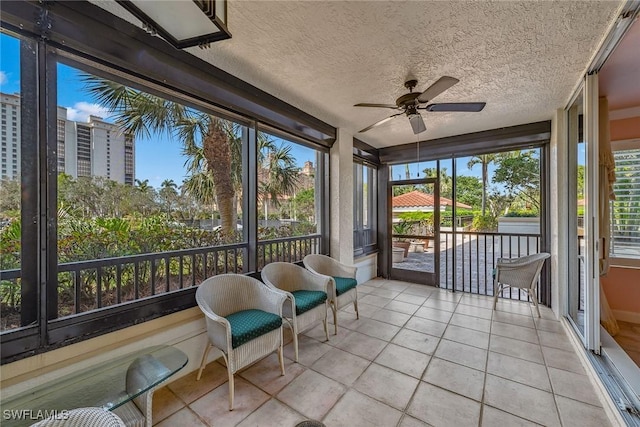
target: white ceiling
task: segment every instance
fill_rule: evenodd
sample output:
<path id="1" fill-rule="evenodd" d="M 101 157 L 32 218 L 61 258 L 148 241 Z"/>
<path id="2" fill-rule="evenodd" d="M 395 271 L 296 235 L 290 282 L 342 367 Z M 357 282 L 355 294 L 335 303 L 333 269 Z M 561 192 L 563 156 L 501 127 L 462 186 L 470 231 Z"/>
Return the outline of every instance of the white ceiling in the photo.
<path id="1" fill-rule="evenodd" d="M 461 82 L 433 100 L 437 102 L 485 101 L 487 105 L 481 113 L 422 113 L 428 130 L 418 136 L 424 140 L 550 119 L 556 109 L 564 106 L 622 5 L 622 1 L 557 1 L 551 2 L 511 1 L 505 2 L 471 1 L 265 1 L 229 0 L 228 12 L 232 39 L 212 44 L 211 49 L 188 48 L 189 52 L 336 127 L 344 127 L 360 139 L 378 148 L 416 141 L 407 118 L 402 116 L 360 135 L 357 131 L 391 114 L 393 110 L 356 108 L 352 105 L 360 102 L 391 103 L 406 91 L 402 84 L 410 77 L 419 80 L 417 90 L 422 91 L 442 75 L 457 77 Z M 93 2 L 120 16 L 127 17 L 127 13 L 110 0 Z"/>

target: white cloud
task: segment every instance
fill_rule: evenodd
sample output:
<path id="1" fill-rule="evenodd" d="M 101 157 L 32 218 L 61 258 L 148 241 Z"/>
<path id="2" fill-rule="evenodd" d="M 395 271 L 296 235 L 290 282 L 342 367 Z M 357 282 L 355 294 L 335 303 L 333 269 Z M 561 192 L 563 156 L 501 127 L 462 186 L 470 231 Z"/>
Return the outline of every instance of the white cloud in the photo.
<path id="1" fill-rule="evenodd" d="M 3 71 L 0 71 L 0 85 L 2 85 L 8 82 L 8 78 L 7 74 Z"/>
<path id="2" fill-rule="evenodd" d="M 94 104 L 82 101 L 84 102 L 76 102 L 73 107 L 67 107 L 67 120 L 85 122 L 89 121 L 89 115 L 97 116 L 106 119 L 109 115 L 109 110 L 102 106 L 98 104 Z"/>

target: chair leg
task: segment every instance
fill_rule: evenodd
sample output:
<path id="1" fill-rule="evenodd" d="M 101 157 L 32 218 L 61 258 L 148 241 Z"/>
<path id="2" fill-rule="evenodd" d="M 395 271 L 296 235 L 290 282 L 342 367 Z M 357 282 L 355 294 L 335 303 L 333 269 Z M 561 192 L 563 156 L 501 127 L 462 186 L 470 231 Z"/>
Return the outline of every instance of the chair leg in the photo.
<path id="1" fill-rule="evenodd" d="M 354 301 L 353 300 L 354 307 L 356 314 L 356 318 L 359 319 L 358 303 L 357 298 L 357 293 L 356 293 Z"/>
<path id="2" fill-rule="evenodd" d="M 327 341 L 329 341 L 328 326 L 328 322 L 326 316 L 325 317 L 323 320 L 323 323 L 326 340 Z"/>
<path id="3" fill-rule="evenodd" d="M 293 341 L 294 347 L 295 361 L 297 364 L 299 360 L 298 341 L 298 333 L 297 326 L 298 325 L 294 324 L 291 329 L 292 329 Z"/>
<path id="4" fill-rule="evenodd" d="M 206 364 L 208 354 L 213 345 L 209 343 L 206 348 L 204 352 L 199 370 L 197 376 L 196 380 L 200 380 L 203 370 Z"/>
<path id="5" fill-rule="evenodd" d="M 231 411 L 233 410 L 234 400 L 234 376 L 231 370 L 231 366 L 227 363 L 228 376 L 229 380 L 229 410 Z"/>
<path id="6" fill-rule="evenodd" d="M 280 366 L 281 371 L 281 375 L 284 376 L 285 375 L 284 362 L 283 354 L 283 350 L 282 343 L 278 349 L 278 355 Z M 296 355 L 296 363 L 297 361 L 297 353 Z M 296 349 L 297 351 L 297 346 Z"/>
<path id="7" fill-rule="evenodd" d="M 540 318 L 541 316 L 538 305 L 538 303 L 537 299 L 538 299 L 536 290 L 535 288 L 531 288 L 530 291 L 531 296 L 537 312 L 538 317 Z"/>
<path id="8" fill-rule="evenodd" d="M 494 286 L 494 296 L 493 309 L 495 312 L 497 303 L 499 293 L 501 288 L 501 285 L 497 283 L 495 283 Z"/>
<path id="9" fill-rule="evenodd" d="M 337 309 L 336 304 L 331 304 L 331 308 L 333 313 L 334 325 L 334 333 L 336 336 L 338 332 L 337 317 Z"/>

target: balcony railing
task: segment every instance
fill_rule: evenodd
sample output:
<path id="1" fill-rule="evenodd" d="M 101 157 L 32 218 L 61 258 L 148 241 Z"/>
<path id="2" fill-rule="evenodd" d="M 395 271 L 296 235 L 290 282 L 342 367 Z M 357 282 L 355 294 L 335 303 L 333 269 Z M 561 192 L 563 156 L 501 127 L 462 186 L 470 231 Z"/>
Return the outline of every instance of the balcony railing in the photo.
<path id="1" fill-rule="evenodd" d="M 516 234 L 485 232 L 456 232 L 456 242 L 452 232 L 441 232 L 440 267 L 440 287 L 453 290 L 455 277 L 455 290 L 486 295 L 493 295 L 493 272 L 498 258 L 511 258 L 529 255 L 540 252 L 540 234 Z M 528 300 L 527 292 L 509 288 L 501 292 L 501 297 L 519 300 Z M 541 295 L 540 291 L 538 283 L 538 295 Z M 454 251 L 456 252 L 454 265 Z"/>
<path id="2" fill-rule="evenodd" d="M 314 253 L 319 253 L 321 238 L 320 234 L 303 236 L 283 238 L 261 241 L 258 242 L 257 250 L 258 256 L 258 269 L 260 270 L 266 265 L 272 262 L 301 262 L 306 255 Z"/>

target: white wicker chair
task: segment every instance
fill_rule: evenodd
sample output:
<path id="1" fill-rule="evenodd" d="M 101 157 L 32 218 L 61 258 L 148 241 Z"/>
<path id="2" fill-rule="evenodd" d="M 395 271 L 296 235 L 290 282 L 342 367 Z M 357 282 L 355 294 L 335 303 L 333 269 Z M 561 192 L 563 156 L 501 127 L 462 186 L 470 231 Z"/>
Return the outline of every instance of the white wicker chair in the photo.
<path id="1" fill-rule="evenodd" d="M 298 362 L 298 334 L 302 332 L 319 321 L 323 322 L 326 339 L 329 340 L 327 327 L 328 291 L 332 281 L 329 277 L 317 275 L 295 264 L 282 262 L 274 262 L 265 266 L 261 272 L 264 283 L 275 288 L 285 291 L 288 299 L 283 307 L 283 313 L 288 325 L 292 329 L 295 355 L 295 361 Z"/>
<path id="2" fill-rule="evenodd" d="M 56 416 L 45 419 L 32 425 L 32 427 L 84 427 L 88 426 L 95 427 L 125 427 L 124 422 L 114 413 L 102 408 L 92 407 L 87 408 L 80 408 L 74 409 L 64 412 L 60 411 Z"/>
<path id="3" fill-rule="evenodd" d="M 234 392 L 234 373 L 277 350 L 280 363 L 281 374 L 284 375 L 282 324 L 282 307 L 286 297 L 285 293 L 266 286 L 258 280 L 250 277 L 236 274 L 223 274 L 206 279 L 199 286 L 196 292 L 196 300 L 206 319 L 209 344 L 204 353 L 197 377 L 198 381 L 207 362 L 207 357 L 211 348 L 215 347 L 222 351 L 227 366 L 229 381 L 229 409 L 233 410 Z M 252 329 L 240 329 L 249 323 Z M 277 315 L 278 321 L 274 320 Z M 259 322 L 255 321 L 258 316 Z M 276 323 L 280 324 L 274 328 Z"/>
<path id="4" fill-rule="evenodd" d="M 338 329 L 337 310 L 345 306 L 350 303 L 353 303 L 357 318 L 359 318 L 357 299 L 357 283 L 356 279 L 357 267 L 345 265 L 332 258 L 325 255 L 317 254 L 308 254 L 303 260 L 305 267 L 314 273 L 321 275 L 330 277 L 332 283 L 329 289 L 328 294 L 329 303 L 333 312 L 335 334 L 337 334 Z"/>
<path id="5" fill-rule="evenodd" d="M 493 309 L 495 311 L 499 292 L 504 288 L 509 287 L 522 289 L 528 292 L 534 304 L 537 311 L 538 317 L 540 317 L 540 312 L 538 306 L 538 296 L 536 290 L 536 286 L 539 275 L 546 259 L 550 257 L 550 253 L 540 253 L 512 259 L 504 258 L 498 258 L 494 276 L 494 300 Z"/>

